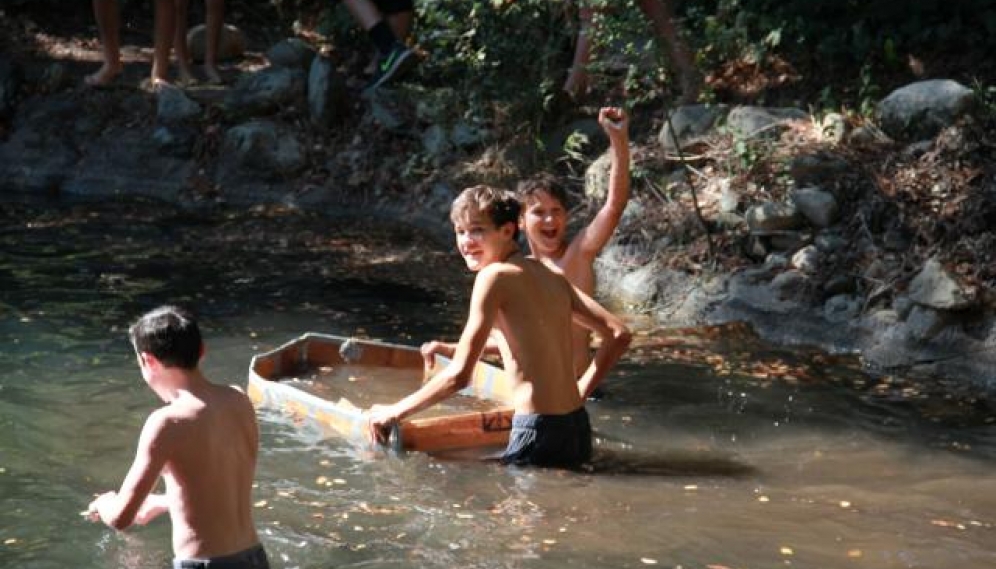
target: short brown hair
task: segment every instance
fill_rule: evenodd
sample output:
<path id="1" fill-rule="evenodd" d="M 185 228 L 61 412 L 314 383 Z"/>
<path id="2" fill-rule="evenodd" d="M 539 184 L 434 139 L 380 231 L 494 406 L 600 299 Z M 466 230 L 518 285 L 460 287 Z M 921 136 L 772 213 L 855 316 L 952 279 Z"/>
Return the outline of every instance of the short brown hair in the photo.
<path id="1" fill-rule="evenodd" d="M 539 192 L 545 192 L 558 201 L 565 210 L 568 209 L 568 198 L 566 190 L 556 177 L 548 173 L 540 173 L 519 182 L 516 189 L 517 198 L 524 204 Z"/>
<path id="2" fill-rule="evenodd" d="M 508 223 L 513 223 L 515 230 L 512 239 L 518 238 L 518 222 L 521 206 L 515 195 L 506 190 L 485 185 L 479 185 L 464 189 L 456 198 L 451 205 L 450 218 L 455 223 L 459 217 L 472 210 L 482 212 L 499 228 Z"/>

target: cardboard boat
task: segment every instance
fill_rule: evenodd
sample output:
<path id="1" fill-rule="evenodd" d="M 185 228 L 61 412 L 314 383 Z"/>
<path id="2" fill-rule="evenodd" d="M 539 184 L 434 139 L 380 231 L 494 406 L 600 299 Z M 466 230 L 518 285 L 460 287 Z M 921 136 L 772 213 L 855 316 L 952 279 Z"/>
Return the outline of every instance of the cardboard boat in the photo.
<path id="1" fill-rule="evenodd" d="M 271 351 L 258 354 L 252 358 L 248 380 L 248 395 L 257 407 L 281 410 L 297 423 L 309 422 L 326 434 L 342 436 L 357 443 L 368 443 L 367 422 L 363 412 L 368 403 L 358 405 L 348 397 L 340 397 L 303 388 L 310 383 L 300 378 L 349 366 L 387 368 L 394 374 L 409 375 L 415 388 L 424 376 L 430 376 L 448 363 L 448 359 L 438 356 L 430 373 L 425 373 L 422 356 L 417 348 L 369 340 L 314 333 L 307 333 Z M 454 408 L 427 410 L 399 422 L 392 434 L 391 445 L 397 450 L 428 452 L 505 445 L 511 428 L 511 385 L 502 369 L 485 362 L 478 362 L 471 383 L 458 394 L 473 403 L 470 409 Z M 361 382 L 351 387 L 362 389 L 365 384 Z M 392 401 L 373 401 L 387 404 Z"/>

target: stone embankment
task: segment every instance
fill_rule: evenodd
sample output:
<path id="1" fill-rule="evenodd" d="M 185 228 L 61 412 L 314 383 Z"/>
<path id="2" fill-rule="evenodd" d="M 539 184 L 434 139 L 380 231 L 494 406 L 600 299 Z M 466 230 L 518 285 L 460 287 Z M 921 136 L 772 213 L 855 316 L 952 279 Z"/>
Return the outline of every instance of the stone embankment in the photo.
<path id="1" fill-rule="evenodd" d="M 979 153 L 992 155 L 992 145 L 973 137 L 974 92 L 953 81 L 934 79 L 900 88 L 878 103 L 876 120 L 862 121 L 838 114 L 814 116 L 802 109 L 715 105 L 687 105 L 674 110 L 657 139 L 635 149 L 635 166 L 652 174 L 634 175 L 634 194 L 615 242 L 599 259 L 600 294 L 629 310 L 653 314 L 662 327 L 746 320 L 770 340 L 860 353 L 871 368 L 942 374 L 996 387 L 996 306 L 991 267 L 967 266 L 917 228 L 917 210 L 908 208 L 910 191 L 888 194 L 875 175 L 898 169 L 862 167 L 867 157 L 887 154 L 908 165 L 934 160 L 969 161 Z M 272 46 L 259 66 L 245 69 L 230 87 L 86 90 L 69 83 L 58 62 L 44 69 L 24 69 L 13 59 L 0 60 L 0 116 L 11 126 L 0 141 L 0 178 L 5 192 L 96 199 L 138 195 L 196 208 L 269 204 L 347 214 L 350 204 L 426 226 L 445 235 L 447 205 L 473 164 L 519 174 L 507 145 L 480 121 L 451 117 L 430 97 L 385 90 L 356 100 L 357 92 L 330 59 L 296 38 Z M 925 183 L 938 216 L 982 217 L 968 224 L 950 224 L 978 244 L 996 245 L 996 175 L 986 166 L 969 184 L 974 196 L 944 178 Z M 721 251 L 685 264 L 672 262 L 701 240 L 701 227 L 657 221 L 672 195 L 687 213 L 689 189 Z M 436 177 L 411 192 L 386 192 L 389 182 L 415 158 L 438 171 L 463 173 Z M 409 144 L 404 156 L 371 155 L 361 132 L 387 132 Z M 608 156 L 593 160 L 585 178 L 585 192 L 595 203 L 605 192 Z M 776 178 L 751 181 L 749 168 L 731 169 L 729 154 L 742 164 L 774 157 L 781 168 Z M 334 148 L 323 135 L 360 108 L 356 135 L 343 134 Z M 975 210 L 949 211 L 952 199 Z M 908 180 L 910 188 L 924 186 L 923 180 Z M 592 129 L 590 120 L 572 127 Z"/>

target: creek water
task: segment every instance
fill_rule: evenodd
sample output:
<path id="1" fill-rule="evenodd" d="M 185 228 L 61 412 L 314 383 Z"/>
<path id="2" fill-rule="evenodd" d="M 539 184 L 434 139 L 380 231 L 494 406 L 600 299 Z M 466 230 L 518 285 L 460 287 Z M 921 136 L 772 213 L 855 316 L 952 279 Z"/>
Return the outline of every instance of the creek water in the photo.
<path id="1" fill-rule="evenodd" d="M 389 455 L 300 427 L 275 411 L 260 410 L 262 437 L 254 500 L 255 519 L 274 568 L 526 567 L 839 568 L 996 568 L 996 427 L 984 399 L 927 393 L 900 379 L 865 377 L 854 362 L 802 350 L 778 351 L 734 328 L 646 334 L 607 381 L 605 398 L 588 404 L 597 436 L 595 463 L 585 472 L 504 468 L 463 456 Z M 20 208 L 3 212 L 0 246 L 0 567 L 43 568 L 165 567 L 170 558 L 168 519 L 120 533 L 79 517 L 94 493 L 116 488 L 129 464 L 143 419 L 159 402 L 139 377 L 124 330 L 141 311 L 167 301 L 190 303 L 198 309 L 209 349 L 203 367 L 215 381 L 244 384 L 250 358 L 307 331 L 364 335 L 407 344 L 454 335 L 461 325 L 463 297 L 412 284 L 404 265 L 425 251 L 383 252 L 363 240 L 371 235 L 321 221 L 258 215 L 251 223 L 230 219 L 195 219 L 82 208 L 63 210 Z M 256 224 L 262 220 L 292 237 L 275 252 Z M 365 264 L 350 262 L 346 252 L 358 248 Z M 463 290 L 468 281 L 455 278 L 443 287 Z M 298 239 L 313 246 L 308 253 L 295 248 Z M 338 242 L 335 252 L 317 245 Z"/>

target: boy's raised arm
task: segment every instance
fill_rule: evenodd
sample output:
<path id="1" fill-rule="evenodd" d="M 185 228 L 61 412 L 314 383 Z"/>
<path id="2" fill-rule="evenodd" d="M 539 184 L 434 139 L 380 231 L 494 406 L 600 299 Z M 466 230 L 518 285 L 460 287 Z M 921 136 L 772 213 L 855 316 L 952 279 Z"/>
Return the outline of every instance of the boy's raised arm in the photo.
<path id="1" fill-rule="evenodd" d="M 606 201 L 589 225 L 580 231 L 576 237 L 580 251 L 593 260 L 608 242 L 618 225 L 626 206 L 630 192 L 630 176 L 629 171 L 630 161 L 629 138 L 628 132 L 629 120 L 625 111 L 621 108 L 608 107 L 600 109 L 598 121 L 610 140 L 611 166 Z"/>

